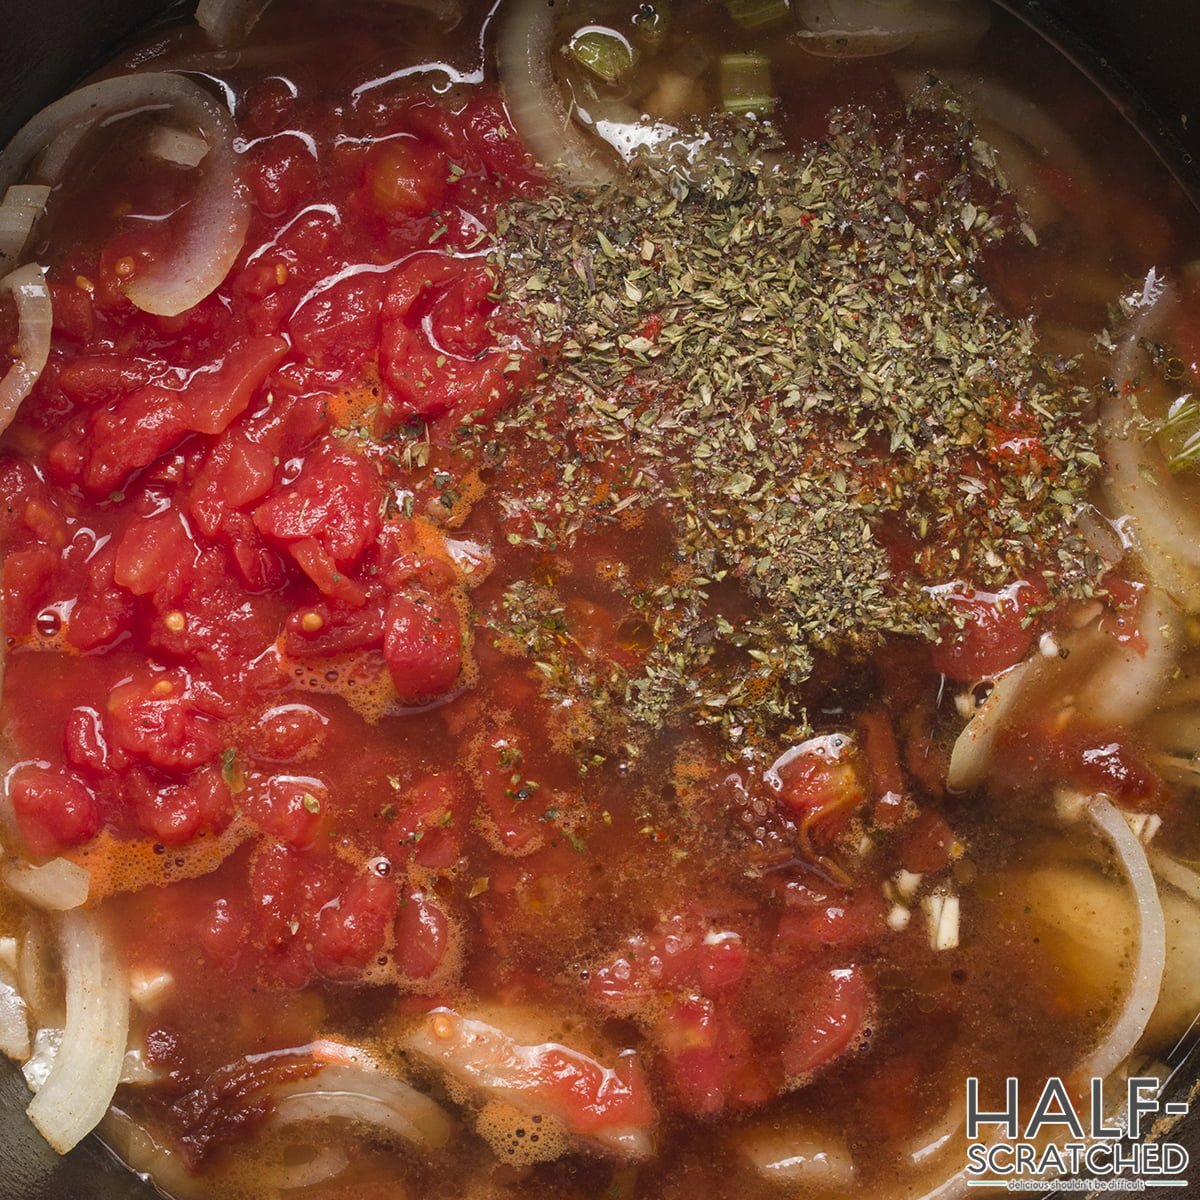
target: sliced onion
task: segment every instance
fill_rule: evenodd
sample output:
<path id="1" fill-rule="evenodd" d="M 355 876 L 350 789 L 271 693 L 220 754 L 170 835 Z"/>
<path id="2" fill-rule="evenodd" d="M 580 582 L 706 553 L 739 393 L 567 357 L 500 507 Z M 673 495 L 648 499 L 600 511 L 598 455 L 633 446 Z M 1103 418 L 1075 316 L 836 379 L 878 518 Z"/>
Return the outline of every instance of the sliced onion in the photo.
<path id="1" fill-rule="evenodd" d="M 46 1082 L 27 1109 L 30 1119 L 49 1144 L 59 1153 L 66 1153 L 96 1127 L 109 1107 L 121 1076 L 128 1034 L 130 1005 L 127 980 L 115 954 L 89 913 L 77 909 L 63 916 L 60 931 L 62 968 L 66 984 L 66 1019 L 62 1043 Z"/>
<path id="2" fill-rule="evenodd" d="M 570 1109 L 547 1085 L 547 1058 L 584 1064 L 589 1074 L 602 1080 L 599 1088 L 610 1093 L 621 1084 L 619 1073 L 583 1051 L 559 1043 L 537 1041 L 539 1034 L 529 1029 L 529 1024 L 545 1024 L 535 1014 L 531 1023 L 522 1010 L 503 1008 L 487 1013 L 488 1020 L 466 1017 L 445 1007 L 432 1010 L 402 1044 L 404 1050 L 446 1074 L 457 1085 L 510 1110 L 514 1117 L 542 1114 L 554 1120 L 581 1145 L 605 1151 L 633 1161 L 647 1159 L 653 1152 L 653 1130 L 649 1125 L 612 1123 L 582 1130 Z"/>
<path id="3" fill-rule="evenodd" d="M 223 48 L 242 40 L 257 21 L 268 4 L 270 0 L 198 0 L 194 18 L 217 46 Z"/>
<path id="4" fill-rule="evenodd" d="M 51 189 L 43 185 L 18 184 L 9 187 L 0 206 L 0 273 L 7 272 L 18 263 L 33 227 L 44 211 Z"/>
<path id="5" fill-rule="evenodd" d="M 855 1180 L 855 1165 L 843 1140 L 826 1132 L 785 1122 L 777 1126 L 753 1127 L 741 1132 L 734 1141 L 738 1152 L 762 1179 L 779 1186 L 842 1190 L 852 1187 Z"/>
<path id="6" fill-rule="evenodd" d="M 795 0 L 795 11 L 803 27 L 798 34 L 801 46 L 810 53 L 825 57 L 851 58 L 872 57 L 902 50 L 917 42 L 946 41 L 951 49 L 955 44 L 968 45 L 978 40 L 990 23 L 987 6 L 975 0 L 903 0 L 882 4 L 875 0 Z"/>
<path id="7" fill-rule="evenodd" d="M 1200 874 L 1187 867 L 1163 851 L 1151 849 L 1147 851 L 1147 856 L 1154 874 L 1198 904 L 1200 904 Z"/>
<path id="8" fill-rule="evenodd" d="M 386 1132 L 429 1151 L 447 1144 L 452 1130 L 451 1120 L 440 1105 L 401 1079 L 378 1070 L 342 1063 L 334 1063 L 323 1067 L 314 1077 L 286 1085 L 273 1091 L 275 1106 L 269 1128 L 276 1130 L 302 1123 L 338 1118 Z"/>
<path id="9" fill-rule="evenodd" d="M 21 129 L 0 157 L 0 187 L 17 181 L 43 149 L 50 145 L 52 162 L 43 165 L 42 182 L 55 184 L 83 135 L 101 121 L 125 113 L 158 108 L 169 111 L 174 120 L 199 129 L 209 147 L 201 179 L 184 228 L 179 232 L 176 251 L 170 258 L 142 269 L 125 285 L 126 294 L 141 310 L 171 317 L 189 309 L 213 291 L 225 278 L 244 242 L 250 214 L 248 193 L 240 174 L 231 119 L 220 103 L 194 82 L 174 73 L 155 72 L 114 77 L 82 88 L 48 106 Z"/>
<path id="10" fill-rule="evenodd" d="M 0 1053 L 19 1061 L 24 1061 L 31 1053 L 28 1007 L 7 970 L 0 969 Z"/>
<path id="11" fill-rule="evenodd" d="M 551 46 L 555 30 L 553 0 L 513 0 L 504 14 L 497 43 L 497 62 L 508 111 L 519 134 L 540 164 L 575 185 L 596 186 L 609 182 L 615 177 L 612 168 L 574 122 L 551 66 Z"/>
<path id="12" fill-rule="evenodd" d="M 1100 725 L 1132 725 L 1147 715 L 1155 706 L 1170 675 L 1179 650 L 1182 632 L 1182 614 L 1165 593 L 1151 588 L 1142 601 L 1139 628 L 1142 645 L 1117 643 L 1087 676 L 1077 692 L 1076 705 L 1080 712 Z"/>
<path id="13" fill-rule="evenodd" d="M 0 280 L 0 293 L 11 292 L 16 304 L 19 324 L 17 359 L 0 381 L 0 432 L 7 428 L 15 417 L 21 403 L 30 393 L 40 377 L 49 355 L 52 331 L 53 311 L 50 294 L 41 266 L 29 264 L 13 271 Z"/>
<path id="14" fill-rule="evenodd" d="M 1089 799 L 1086 807 L 1088 818 L 1111 845 L 1134 894 L 1138 916 L 1136 947 L 1129 990 L 1121 1010 L 1100 1044 L 1076 1070 L 1078 1078 L 1107 1078 L 1133 1051 L 1144 1032 L 1159 998 L 1165 966 L 1165 917 L 1145 848 L 1132 831 L 1122 813 L 1102 794 Z"/>
<path id="15" fill-rule="evenodd" d="M 63 1029 L 55 1027 L 39 1028 L 33 1041 L 33 1051 L 24 1064 L 22 1070 L 30 1090 L 36 1093 L 46 1084 L 61 1049 L 64 1033 Z M 119 1080 L 120 1084 L 147 1085 L 163 1082 L 165 1073 L 149 1064 L 143 1048 L 134 1047 L 127 1050 L 123 1057 Z"/>
<path id="16" fill-rule="evenodd" d="M 3 870 L 4 883 L 15 893 L 28 903 L 42 910 L 60 912 L 77 908 L 87 902 L 90 886 L 90 875 L 86 870 L 64 858 L 59 857 L 39 867 L 13 863 L 6 864 Z"/>
<path id="17" fill-rule="evenodd" d="M 1179 497 L 1169 467 L 1156 445 L 1144 439 L 1134 425 L 1125 389 L 1135 379 L 1142 340 L 1154 336 L 1175 301 L 1174 289 L 1164 284 L 1152 269 L 1134 306 L 1134 315 L 1111 366 L 1118 393 L 1105 399 L 1100 411 L 1105 456 L 1109 469 L 1105 487 L 1113 511 L 1129 517 L 1138 547 L 1150 577 L 1190 610 L 1200 601 L 1200 520 Z"/>
<path id="18" fill-rule="evenodd" d="M 990 693 L 958 736 L 953 747 L 947 777 L 947 786 L 953 791 L 963 791 L 979 785 L 987 774 L 998 735 L 1018 710 L 1024 706 L 1032 688 L 1040 684 L 1050 669 L 1050 661 L 1038 654 L 1013 667 L 996 680 Z"/>

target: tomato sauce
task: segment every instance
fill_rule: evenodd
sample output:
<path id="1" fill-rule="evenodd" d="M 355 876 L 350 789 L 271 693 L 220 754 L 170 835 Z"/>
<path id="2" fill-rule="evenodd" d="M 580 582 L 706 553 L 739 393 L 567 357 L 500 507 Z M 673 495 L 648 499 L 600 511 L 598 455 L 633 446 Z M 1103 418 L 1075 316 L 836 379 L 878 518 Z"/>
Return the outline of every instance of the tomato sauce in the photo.
<path id="1" fill-rule="evenodd" d="M 817 736 L 756 765 L 735 761 L 711 732 L 669 723 L 642 744 L 595 748 L 543 689 L 537 665 L 491 621 L 514 579 L 556 577 L 567 600 L 562 635 L 598 661 L 639 661 L 646 631 L 613 597 L 614 570 L 655 575 L 674 553 L 664 513 L 610 526 L 542 555 L 521 544 L 517 498 L 545 486 L 544 462 L 521 461 L 504 478 L 463 436 L 511 409 L 553 365 L 485 252 L 503 205 L 553 189 L 517 135 L 491 74 L 452 88 L 400 70 L 386 83 L 372 58 L 380 39 L 411 35 L 413 63 L 437 29 L 431 19 L 315 4 L 285 29 L 301 48 L 287 67 L 242 65 L 227 72 L 253 214 L 244 250 L 219 290 L 179 317 L 152 317 L 130 304 L 122 285 L 169 250 L 181 182 L 169 163 L 96 155 L 95 189 L 52 208 L 46 242 L 56 324 L 50 363 L 0 448 L 8 792 L 20 853 L 40 862 L 60 855 L 89 867 L 98 905 L 134 977 L 170 980 L 133 1018 L 155 1082 L 122 1090 L 120 1104 L 174 1145 L 205 1195 L 257 1194 L 252 1149 L 273 1112 L 267 1091 L 315 1069 L 285 1054 L 324 1038 L 367 1044 L 391 1064 L 415 1023 L 473 1009 L 540 1013 L 521 1078 L 570 1136 L 563 1155 L 498 1150 L 464 1115 L 452 1146 L 426 1155 L 367 1142 L 347 1177 L 296 1194 L 369 1196 L 382 1183 L 425 1197 L 757 1197 L 777 1194 L 744 1166 L 727 1135 L 763 1122 L 827 1125 L 852 1148 L 867 1181 L 888 1176 L 957 1098 L 963 1076 L 1067 1073 L 1087 1049 L 1112 996 L 1065 986 L 994 878 L 1043 852 L 1027 835 L 1056 785 L 1102 789 L 1147 812 L 1164 804 L 1164 787 L 1129 731 L 1031 720 L 1010 730 L 992 794 L 950 795 L 943 784 L 957 721 L 946 690 L 997 676 L 1066 627 L 1070 614 L 1047 609 L 1037 581 L 956 592 L 940 645 L 906 639 L 818 664 L 803 693 Z M 794 143 L 820 136 L 830 106 L 878 102 L 881 121 L 902 119 L 890 76 L 861 64 L 840 70 L 811 131 L 818 78 L 789 83 L 783 127 Z M 984 265 L 1015 310 L 1029 298 L 1053 314 L 1062 247 L 1027 265 L 1005 247 Z M 938 950 L 905 881 L 920 876 L 926 893 L 955 889 L 982 933 Z M 1038 453 L 1018 411 L 988 438 L 995 469 Z M 635 1166 L 593 1146 L 631 1130 L 655 1145 Z M 446 62 L 470 63 L 482 17 L 450 36 Z M 415 1072 L 447 1106 L 472 1107 L 426 1064 Z M 99 136 L 137 146 L 141 116 Z M 936 130 L 917 175 L 937 189 Z M 1055 176 L 1054 196 L 1075 206 L 1075 181 Z M 285 31 L 269 13 L 252 47 Z M 155 55 L 187 54 L 187 41 L 168 38 Z M 1191 326 L 1179 338 L 1195 369 Z"/>

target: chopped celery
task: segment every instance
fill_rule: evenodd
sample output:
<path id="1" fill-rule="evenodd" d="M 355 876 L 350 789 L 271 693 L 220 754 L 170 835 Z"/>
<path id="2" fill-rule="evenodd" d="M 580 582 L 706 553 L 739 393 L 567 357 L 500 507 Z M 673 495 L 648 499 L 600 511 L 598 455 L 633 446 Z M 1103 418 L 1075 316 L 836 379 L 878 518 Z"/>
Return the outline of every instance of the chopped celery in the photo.
<path id="1" fill-rule="evenodd" d="M 748 29 L 760 28 L 781 22 L 789 17 L 789 0 L 725 0 L 725 4 L 730 16 L 738 25 Z"/>
<path id="2" fill-rule="evenodd" d="M 731 113 L 741 114 L 770 112 L 774 105 L 774 92 L 771 75 L 770 61 L 767 55 L 754 52 L 721 55 L 719 66 L 721 95 L 724 110 Z"/>
<path id="3" fill-rule="evenodd" d="M 662 45 L 668 31 L 670 16 L 669 7 L 661 0 L 647 0 L 639 4 L 632 17 L 632 22 L 636 39 L 641 44 L 651 50 L 656 50 Z"/>
<path id="4" fill-rule="evenodd" d="M 596 26 L 590 26 L 579 30 L 570 41 L 568 51 L 577 62 L 606 83 L 613 84 L 620 82 L 632 69 L 634 62 L 633 49 L 622 35 L 608 28 Z"/>

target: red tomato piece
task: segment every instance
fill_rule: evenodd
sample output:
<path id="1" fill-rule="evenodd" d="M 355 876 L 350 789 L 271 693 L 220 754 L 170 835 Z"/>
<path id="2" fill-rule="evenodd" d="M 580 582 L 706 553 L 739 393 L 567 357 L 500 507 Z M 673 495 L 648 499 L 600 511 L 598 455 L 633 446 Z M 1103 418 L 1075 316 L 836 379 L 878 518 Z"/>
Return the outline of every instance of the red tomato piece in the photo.
<path id="1" fill-rule="evenodd" d="M 107 703 L 109 726 L 115 744 L 157 766 L 167 769 L 192 769 L 216 758 L 221 748 L 219 729 L 207 707 L 198 702 L 185 671 L 175 670 L 161 673 L 143 672 L 112 690 Z"/>
<path id="2" fill-rule="evenodd" d="M 401 421 L 410 417 L 436 418 L 450 410 L 496 412 L 514 392 L 526 366 L 521 355 L 494 347 L 485 326 L 494 304 L 487 299 L 496 282 L 487 268 L 476 262 L 432 254 L 416 255 L 394 272 L 384 303 L 381 366 L 389 391 L 391 413 Z M 467 343 L 474 347 L 468 355 L 452 353 L 452 347 L 441 343 L 442 335 L 461 350 Z M 437 342 L 430 341 L 431 330 Z"/>
<path id="3" fill-rule="evenodd" d="M 128 781 L 137 801 L 138 817 L 142 831 L 164 845 L 175 846 L 191 843 L 203 834 L 219 833 L 227 827 L 233 815 L 232 796 L 220 770 L 210 767 L 199 770 L 185 783 L 167 786 L 157 785 L 138 772 Z"/>
<path id="4" fill-rule="evenodd" d="M 257 725 L 253 751 L 256 757 L 277 762 L 297 761 L 310 757 L 319 751 L 324 742 L 330 719 L 309 705 L 298 702 L 274 706 L 261 716 Z"/>
<path id="5" fill-rule="evenodd" d="M 995 675 L 1027 657 L 1038 635 L 1036 624 L 1029 619 L 1029 610 L 1038 598 L 1031 584 L 1017 583 L 999 593 L 987 593 L 970 590 L 950 596 L 950 603 L 966 621 L 962 629 L 947 627 L 940 642 L 933 650 L 934 668 L 954 681 L 969 682 Z"/>
<path id="6" fill-rule="evenodd" d="M 139 597 L 160 591 L 176 597 L 187 582 L 199 552 L 177 511 L 169 510 L 163 513 L 131 524 L 119 541 L 113 573 L 115 582 Z"/>
<path id="7" fill-rule="evenodd" d="M 315 778 L 282 775 L 256 780 L 248 786 L 243 803 L 246 811 L 264 833 L 280 839 L 300 849 L 305 849 L 314 843 L 324 823 L 328 807 L 328 789 L 323 782 Z"/>
<path id="8" fill-rule="evenodd" d="M 885 918 L 886 906 L 881 895 L 875 890 L 863 889 L 842 895 L 820 897 L 809 894 L 798 900 L 799 893 L 791 890 L 785 894 L 790 906 L 780 915 L 777 930 L 778 941 L 786 947 L 808 953 L 828 948 L 857 949 L 869 945 L 886 932 Z"/>
<path id="9" fill-rule="evenodd" d="M 942 869 L 949 863 L 954 837 L 953 831 L 945 818 L 935 812 L 927 811 L 920 814 L 905 831 L 899 845 L 900 861 L 906 870 L 916 873 L 931 873 Z"/>
<path id="10" fill-rule="evenodd" d="M 415 705 L 443 696 L 455 686 L 462 668 L 462 633 L 460 611 L 449 599 L 414 590 L 407 593 L 394 595 L 389 599 L 385 617 L 384 654 L 400 704 Z"/>
<path id="11" fill-rule="evenodd" d="M 448 947 L 450 935 L 450 922 L 444 910 L 436 901 L 420 890 L 413 890 L 402 898 L 395 926 L 395 943 L 394 956 L 398 970 L 405 979 L 421 981 L 431 978 L 441 966 Z"/>
<path id="12" fill-rule="evenodd" d="M 295 482 L 266 501 L 253 512 L 254 523 L 263 534 L 286 543 L 315 542 L 339 568 L 348 568 L 354 564 L 379 533 L 382 488 L 377 471 L 359 455 L 327 446 L 308 458 Z"/>
<path id="13" fill-rule="evenodd" d="M 368 874 L 355 878 L 336 898 L 325 905 L 316 916 L 311 947 L 314 965 L 321 974 L 331 979 L 351 979 L 356 977 L 383 953 L 396 912 L 396 884 L 376 875 Z"/>
<path id="14" fill-rule="evenodd" d="M 445 153 L 413 137 L 401 136 L 379 143 L 368 153 L 365 169 L 366 188 L 372 205 L 377 212 L 386 217 L 416 216 L 432 211 L 443 201 L 447 188 L 448 165 Z"/>
<path id="15" fill-rule="evenodd" d="M 37 614 L 50 597 L 51 584 L 60 556 L 48 546 L 34 546 L 27 549 L 10 552 L 3 563 L 4 629 L 13 638 L 24 638 L 32 632 Z"/>
<path id="16" fill-rule="evenodd" d="M 867 1034 L 869 1018 L 873 1003 L 872 989 L 858 967 L 845 967 L 814 975 L 803 981 L 797 981 L 798 1009 L 791 1031 L 781 1049 L 781 1062 L 788 1079 L 797 1083 L 805 1082 L 818 1070 L 840 1057 Z"/>
<path id="17" fill-rule="evenodd" d="M 442 869 L 452 866 L 459 859 L 466 820 L 466 784 L 455 772 L 444 772 L 425 777 L 412 787 L 403 799 L 385 837 L 385 851 L 390 859 L 397 864 L 413 863 L 423 868 Z"/>
<path id="18" fill-rule="evenodd" d="M 21 837 L 30 853 L 35 857 L 47 858 L 90 840 L 98 834 L 103 824 L 101 806 L 95 794 L 77 777 L 62 771 L 25 765 L 14 776 L 10 785 L 13 811 Z"/>
<path id="19" fill-rule="evenodd" d="M 321 369 L 362 369 L 373 360 L 380 338 L 382 302 L 387 285 L 386 277 L 376 271 L 363 271 L 351 275 L 316 294 L 299 308 L 289 321 L 289 332 L 296 350 Z"/>

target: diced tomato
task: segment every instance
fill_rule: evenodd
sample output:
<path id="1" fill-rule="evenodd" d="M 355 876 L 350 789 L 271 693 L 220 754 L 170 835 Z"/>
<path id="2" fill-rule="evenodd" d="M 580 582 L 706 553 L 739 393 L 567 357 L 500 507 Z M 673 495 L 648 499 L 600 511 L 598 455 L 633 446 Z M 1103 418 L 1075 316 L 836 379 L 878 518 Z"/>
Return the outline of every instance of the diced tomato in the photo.
<path id="1" fill-rule="evenodd" d="M 252 752 L 259 758 L 277 762 L 300 761 L 311 757 L 319 751 L 325 739 L 330 720 L 308 704 L 290 703 L 272 707 L 259 718 Z"/>
<path id="2" fill-rule="evenodd" d="M 858 1040 L 865 1037 L 873 1001 L 871 988 L 861 970 L 855 967 L 846 967 L 812 975 L 796 982 L 796 1015 L 791 1031 L 781 1047 L 782 1066 L 790 1081 L 806 1082 L 813 1073 L 841 1056 Z"/>
<path id="3" fill-rule="evenodd" d="M 317 165 L 301 138 L 281 134 L 263 139 L 250 154 L 249 170 L 245 172 L 250 184 L 250 191 L 255 204 L 261 212 L 273 216 L 281 216 L 298 206 L 313 190 L 317 183 Z"/>
<path id="4" fill-rule="evenodd" d="M 5 614 L 4 627 L 9 637 L 24 638 L 32 632 L 37 614 L 50 597 L 50 585 L 60 556 L 48 546 L 34 546 L 24 550 L 13 551 L 5 558 L 3 568 L 3 590 Z"/>
<path id="5" fill-rule="evenodd" d="M 290 319 L 289 332 L 296 350 L 320 368 L 343 370 L 353 367 L 359 374 L 374 357 L 380 337 L 382 303 L 387 284 L 386 277 L 376 271 L 364 271 L 352 274 L 313 296 Z"/>
<path id="6" fill-rule="evenodd" d="M 188 769 L 200 766 L 216 757 L 221 748 L 219 729 L 206 705 L 199 703 L 186 672 L 176 670 L 168 672 L 143 672 L 112 690 L 107 703 L 109 727 L 115 744 L 157 766 L 167 769 Z"/>
<path id="7" fill-rule="evenodd" d="M 446 194 L 448 166 L 446 156 L 439 150 L 413 137 L 396 137 L 380 143 L 371 150 L 366 159 L 365 177 L 368 194 L 375 210 L 385 217 L 421 215 L 436 208 Z"/>
<path id="8" fill-rule="evenodd" d="M 35 857 L 46 858 L 91 840 L 101 829 L 103 822 L 101 806 L 95 794 L 77 777 L 62 771 L 26 765 L 16 772 L 10 783 L 10 793 L 14 814 L 21 837 L 30 853 Z"/>
<path id="9" fill-rule="evenodd" d="M 952 680 L 969 682 L 995 675 L 1025 658 L 1031 649 L 1038 634 L 1036 623 L 1030 619 L 1029 611 L 1038 596 L 1029 584 L 1016 584 L 999 593 L 968 591 L 952 595 L 949 602 L 966 623 L 961 630 L 951 626 L 944 630 L 942 640 L 934 649 L 933 659 L 935 668 Z"/>
<path id="10" fill-rule="evenodd" d="M 479 263 L 430 254 L 413 257 L 393 274 L 383 306 L 383 336 L 380 359 L 394 417 L 401 420 L 414 416 L 434 418 L 450 411 L 493 413 L 502 407 L 523 380 L 527 366 L 522 355 L 495 347 L 486 322 L 493 306 L 488 297 L 496 282 L 487 268 Z"/>
<path id="11" fill-rule="evenodd" d="M 162 844 L 170 846 L 187 844 L 206 834 L 218 833 L 227 827 L 232 818 L 233 808 L 230 790 L 219 769 L 211 767 L 199 770 L 185 783 L 163 786 L 147 779 L 139 773 L 130 777 L 128 786 L 137 801 L 138 818 L 142 831 Z"/>
<path id="12" fill-rule="evenodd" d="M 903 816 L 906 803 L 906 787 L 895 733 L 888 715 L 880 710 L 860 714 L 856 722 L 865 750 L 875 801 L 873 815 L 877 824 L 886 827 L 896 824 Z"/>
<path id="13" fill-rule="evenodd" d="M 198 552 L 178 512 L 169 510 L 155 516 L 130 524 L 118 545 L 114 569 L 114 581 L 140 597 L 161 591 L 171 597 L 178 596 L 188 580 Z"/>
<path id="14" fill-rule="evenodd" d="M 324 782 L 314 778 L 279 775 L 256 780 L 248 784 L 243 803 L 245 810 L 262 831 L 300 849 L 311 847 L 327 818 L 329 795 Z"/>
<path id="15" fill-rule="evenodd" d="M 487 816 L 494 828 L 500 845 L 514 855 L 528 854 L 539 848 L 545 841 L 545 828 L 541 818 L 545 805 L 536 803 L 535 796 L 540 787 L 540 781 L 527 775 L 530 767 L 522 740 L 513 730 L 501 729 L 487 739 L 480 749 L 477 780 Z"/>
<path id="16" fill-rule="evenodd" d="M 809 953 L 832 947 L 843 949 L 857 949 L 872 943 L 885 932 L 885 906 L 881 894 L 875 889 L 864 888 L 847 894 L 828 897 L 809 895 L 799 899 L 799 893 L 788 892 L 789 906 L 779 917 L 777 936 L 780 943 L 787 948 Z"/>
<path id="17" fill-rule="evenodd" d="M 378 474 L 360 455 L 329 446 L 307 458 L 297 480 L 258 507 L 253 514 L 255 525 L 266 535 L 286 543 L 315 542 L 340 569 L 352 566 L 376 537 L 381 526 L 380 513 L 382 490 Z"/>
<path id="18" fill-rule="evenodd" d="M 68 762 L 75 768 L 101 774 L 107 773 L 113 766 L 116 757 L 109 746 L 100 713 L 95 708 L 80 706 L 71 711 L 64 728 L 64 749 Z"/>
<path id="19" fill-rule="evenodd" d="M 458 609 L 450 600 L 413 589 L 407 593 L 393 595 L 388 602 L 385 618 L 384 654 L 400 704 L 416 705 L 442 696 L 455 686 L 462 668 L 462 642 L 461 617 Z"/>
<path id="20" fill-rule="evenodd" d="M 394 957 L 401 976 L 408 980 L 423 981 L 429 979 L 438 971 L 446 954 L 450 936 L 449 919 L 440 904 L 423 891 L 413 890 L 402 898 L 395 924 L 395 942 Z"/>
<path id="21" fill-rule="evenodd" d="M 313 961 L 317 970 L 328 978 L 339 979 L 355 978 L 383 953 L 396 910 L 396 884 L 371 873 L 355 878 L 341 894 L 322 908 L 316 916 L 312 942 Z"/>
<path id="22" fill-rule="evenodd" d="M 448 771 L 425 777 L 413 786 L 396 805 L 397 811 L 386 832 L 385 849 L 392 861 L 398 864 L 410 862 L 425 868 L 442 869 L 452 866 L 459 858 L 466 821 L 466 784 L 456 773 Z"/>

